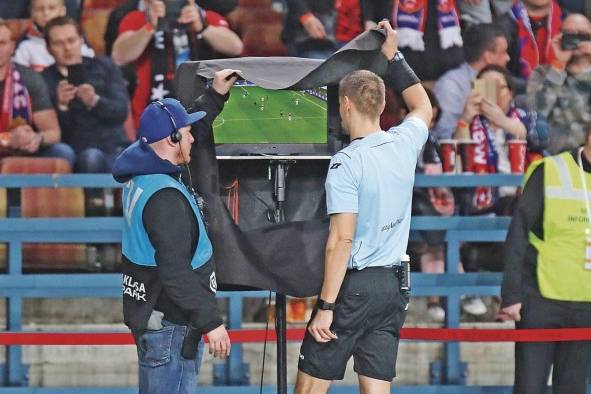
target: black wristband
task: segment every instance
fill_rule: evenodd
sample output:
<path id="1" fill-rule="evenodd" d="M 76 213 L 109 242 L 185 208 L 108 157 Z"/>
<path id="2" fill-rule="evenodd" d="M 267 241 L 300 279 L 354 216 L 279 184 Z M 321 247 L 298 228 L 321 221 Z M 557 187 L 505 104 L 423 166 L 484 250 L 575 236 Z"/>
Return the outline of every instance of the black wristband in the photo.
<path id="1" fill-rule="evenodd" d="M 317 304 L 318 309 L 323 310 L 334 310 L 334 309 L 336 305 L 335 303 L 330 303 L 319 298 L 318 297 Z"/>
<path id="2" fill-rule="evenodd" d="M 386 71 L 385 82 L 395 90 L 396 92 L 401 93 L 410 86 L 420 83 L 420 79 L 416 75 L 403 57 L 402 59 L 388 62 L 388 66 Z"/>

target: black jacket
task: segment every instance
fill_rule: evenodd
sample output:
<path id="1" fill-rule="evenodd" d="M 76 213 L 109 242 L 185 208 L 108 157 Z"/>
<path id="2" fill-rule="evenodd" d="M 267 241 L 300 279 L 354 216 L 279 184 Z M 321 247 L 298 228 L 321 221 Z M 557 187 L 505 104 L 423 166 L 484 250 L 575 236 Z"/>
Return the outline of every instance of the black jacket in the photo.
<path id="1" fill-rule="evenodd" d="M 538 286 L 536 269 L 537 265 L 538 252 L 529 242 L 529 232 L 533 232 L 539 239 L 544 239 L 543 225 L 544 219 L 544 164 L 542 163 L 534 170 L 526 184 L 512 219 L 504 248 L 504 271 L 501 291 L 502 301 L 502 307 L 508 306 L 522 302 L 524 295 L 533 295 L 541 297 Z M 585 172 L 591 172 L 591 165 L 583 155 L 582 163 Z M 570 152 L 577 161 L 577 149 Z"/>
<path id="2" fill-rule="evenodd" d="M 334 30 L 336 19 L 336 14 L 333 0 L 287 0 L 287 12 L 285 13 L 284 26 L 282 34 L 283 41 L 288 45 L 293 45 L 302 50 L 337 50 L 337 44 L 334 35 Z M 309 12 L 313 13 L 323 24 L 326 31 L 326 39 L 312 39 L 301 25 L 300 21 L 300 17 Z"/>
<path id="3" fill-rule="evenodd" d="M 123 126 L 129 110 L 129 99 L 121 72 L 108 58 L 83 58 L 83 68 L 84 82 L 93 86 L 100 98 L 96 105 L 89 111 L 79 99 L 75 98 L 70 103 L 68 111 L 59 111 L 57 104 L 57 86 L 60 81 L 66 79 L 58 70 L 55 64 L 45 69 L 42 74 L 48 88 L 52 102 L 57 111 L 60 127 L 62 131 L 62 141 L 68 144 L 77 152 L 90 148 L 97 148 L 107 153 L 115 154 L 119 150 L 128 145 L 129 141 L 125 134 Z"/>
<path id="4" fill-rule="evenodd" d="M 284 21 L 284 29 L 282 33 L 282 39 L 288 45 L 293 45 L 302 50 L 337 50 L 339 46 L 334 36 L 335 32 L 337 14 L 332 0 L 286 0 L 287 10 Z M 391 0 L 359 0 L 360 5 L 362 24 L 367 20 L 378 21 L 388 17 L 391 13 L 392 4 Z M 314 40 L 308 36 L 307 32 L 303 28 L 299 20 L 301 16 L 309 12 L 313 13 L 323 24 L 327 34 L 327 38 L 320 40 Z"/>
<path id="5" fill-rule="evenodd" d="M 436 80 L 446 72 L 459 66 L 464 60 L 463 48 L 455 45 L 446 49 L 441 48 L 438 24 L 438 0 L 428 0 L 427 14 L 423 40 L 425 44 L 425 51 L 416 51 L 406 47 L 400 49 L 409 64 L 419 78 L 426 81 L 432 80 Z"/>
<path id="6" fill-rule="evenodd" d="M 519 63 L 520 57 L 520 47 L 517 23 L 509 13 L 500 16 L 494 21 L 505 33 L 508 44 L 508 49 L 507 51 L 510 57 L 510 61 L 507 65 L 507 69 L 515 76 L 520 76 L 520 67 Z"/>
<path id="7" fill-rule="evenodd" d="M 144 330 L 150 315 L 154 309 L 164 313 L 164 319 L 180 325 L 192 324 L 203 335 L 222 324 L 217 309 L 214 290 L 211 283 L 212 273 L 216 272 L 213 259 L 194 271 L 191 266 L 191 260 L 195 252 L 200 235 L 196 218 L 188 201 L 178 190 L 167 188 L 154 193 L 147 202 L 142 215 L 143 224 L 155 252 L 156 267 L 148 267 L 135 264 L 123 256 L 124 286 L 137 290 L 138 297 L 123 295 L 124 322 L 133 330 Z M 124 151 L 118 158 L 113 168 L 113 175 L 118 182 L 126 182 L 135 175 L 168 174 L 176 178 L 180 176 L 181 168 L 159 158 L 147 145 L 137 142 Z M 204 109 L 208 114 L 198 127 L 211 127 L 211 123 L 223 107 L 224 97 L 209 89 L 204 95 L 197 99 L 191 112 Z M 143 291 L 138 291 L 143 284 Z"/>

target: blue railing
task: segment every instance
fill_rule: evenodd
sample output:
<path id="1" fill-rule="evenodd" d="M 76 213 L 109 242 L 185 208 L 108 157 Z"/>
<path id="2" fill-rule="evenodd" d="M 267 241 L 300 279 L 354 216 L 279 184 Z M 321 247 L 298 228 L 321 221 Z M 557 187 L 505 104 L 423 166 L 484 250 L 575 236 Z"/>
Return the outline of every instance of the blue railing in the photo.
<path id="1" fill-rule="evenodd" d="M 116 243 L 121 241 L 121 218 L 79 218 L 33 219 L 11 218 L 0 220 L 0 243 L 9 243 L 8 273 L 0 276 L 0 297 L 7 297 L 7 330 L 22 331 L 22 299 L 29 298 L 107 297 L 116 298 L 121 296 L 121 275 L 114 274 L 22 274 L 22 244 L 34 242 L 55 243 Z M 452 328 L 460 326 L 460 297 L 465 294 L 484 295 L 498 295 L 501 278 L 501 273 L 458 273 L 459 251 L 460 243 L 466 241 L 488 241 L 503 242 L 510 218 L 442 217 L 425 217 L 413 217 L 411 230 L 441 230 L 446 232 L 447 252 L 445 274 L 413 274 L 413 296 L 438 295 L 447 297 L 446 326 Z M 463 386 L 465 381 L 459 351 L 460 344 L 447 342 L 445 346 L 442 374 L 445 385 L 396 387 L 396 393 L 510 393 L 509 388 Z M 16 188 L 25 187 L 122 187 L 109 175 L 0 175 L 0 187 Z M 421 187 L 434 186 L 467 187 L 480 186 L 516 186 L 521 184 L 521 176 L 509 175 L 463 176 L 431 176 L 417 175 L 416 185 Z M 17 346 L 7 347 L 7 361 L 0 382 L 7 386 L 21 386 L 26 384 L 21 348 Z M 0 394 L 13 393 L 65 393 L 74 392 L 84 394 L 107 393 L 111 394 L 136 393 L 133 388 L 91 388 L 61 389 L 17 387 L 0 388 Z M 268 291 L 219 293 L 221 297 L 229 298 L 228 324 L 231 329 L 240 328 L 242 321 L 242 297 L 267 297 Z M 236 345 L 225 367 L 225 380 L 230 383 L 240 382 L 244 374 L 241 347 Z M 258 387 L 214 387 L 201 390 L 206 394 L 239 392 L 245 394 L 258 392 Z M 349 387 L 336 387 L 331 393 L 353 393 L 357 390 Z M 274 387 L 265 387 L 264 393 L 274 393 Z"/>

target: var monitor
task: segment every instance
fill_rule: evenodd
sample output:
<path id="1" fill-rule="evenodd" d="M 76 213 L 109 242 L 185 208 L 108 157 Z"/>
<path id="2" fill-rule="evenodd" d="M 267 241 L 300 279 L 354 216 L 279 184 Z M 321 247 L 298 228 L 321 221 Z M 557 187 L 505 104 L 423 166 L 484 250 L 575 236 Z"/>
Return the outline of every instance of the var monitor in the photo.
<path id="1" fill-rule="evenodd" d="M 230 97 L 219 116 L 215 120 L 213 126 L 217 155 L 271 154 L 277 155 L 327 154 L 328 131 L 327 120 L 327 108 L 328 96 L 326 87 L 322 87 L 298 91 L 294 90 L 272 90 L 263 88 L 242 80 L 236 82 L 230 92 Z"/>

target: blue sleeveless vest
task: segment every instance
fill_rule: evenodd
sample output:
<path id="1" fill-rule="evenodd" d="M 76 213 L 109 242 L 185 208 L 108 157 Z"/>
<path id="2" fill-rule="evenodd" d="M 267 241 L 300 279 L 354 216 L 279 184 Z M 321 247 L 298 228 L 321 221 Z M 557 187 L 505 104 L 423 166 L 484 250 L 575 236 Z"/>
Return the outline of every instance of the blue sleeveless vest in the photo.
<path id="1" fill-rule="evenodd" d="M 213 253 L 212 246 L 207 234 L 203 219 L 196 202 L 183 184 L 168 175 L 160 174 L 134 176 L 125 186 L 123 193 L 123 202 L 124 224 L 122 239 L 122 254 L 133 263 L 141 266 L 156 267 L 155 250 L 150 241 L 143 224 L 143 210 L 150 197 L 156 192 L 165 188 L 173 188 L 179 190 L 189 202 L 197 220 L 199 232 L 199 237 L 197 247 L 191 262 L 192 269 L 197 269 L 209 261 Z M 174 217 L 172 217 L 169 225 L 174 225 Z"/>

